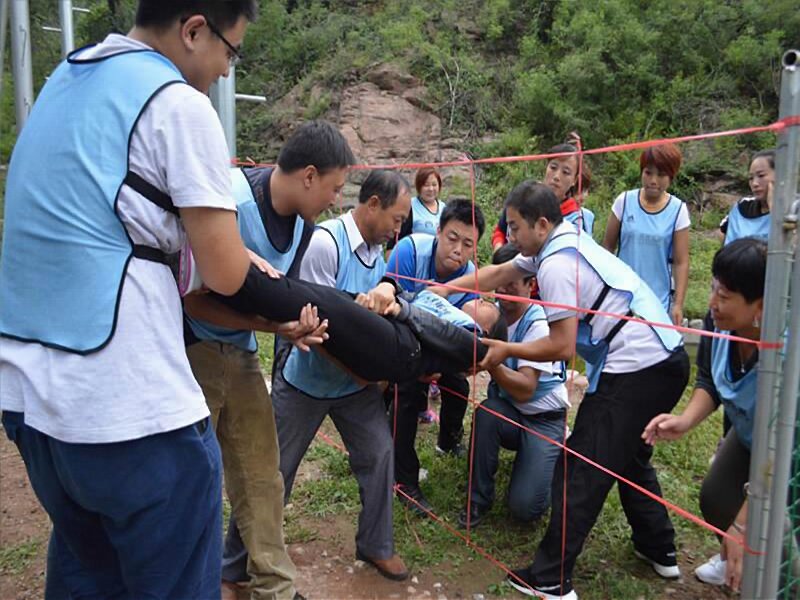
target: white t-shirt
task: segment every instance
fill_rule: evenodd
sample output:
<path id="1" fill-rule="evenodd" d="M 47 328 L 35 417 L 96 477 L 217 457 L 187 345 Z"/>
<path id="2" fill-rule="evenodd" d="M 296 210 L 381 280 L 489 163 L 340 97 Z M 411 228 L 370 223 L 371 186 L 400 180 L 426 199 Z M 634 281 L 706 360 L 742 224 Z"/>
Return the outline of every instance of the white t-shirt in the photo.
<path id="1" fill-rule="evenodd" d="M 690 218 L 687 206 L 685 202 L 682 202 L 675 224 L 674 231 L 680 231 L 689 228 L 691 224 Z M 612 212 L 621 223 L 623 217 L 626 191 L 617 196 L 612 205 Z"/>
<path id="2" fill-rule="evenodd" d="M 539 413 L 560 410 L 570 406 L 566 387 L 562 384 L 535 402 L 521 403 L 514 402 L 514 407 L 523 414 L 534 415 Z M 530 367 L 544 373 L 550 374 L 559 373 L 562 367 L 561 362 L 538 362 L 518 359 L 517 370 L 523 367 Z M 547 322 L 543 320 L 534 322 L 523 337 L 520 343 L 528 343 L 549 335 L 549 327 Z M 508 339 L 512 338 L 520 322 L 520 318 L 508 326 Z"/>
<path id="3" fill-rule="evenodd" d="M 71 443 L 105 443 L 125 441 L 174 430 L 191 424 L 209 415 L 203 395 L 191 372 L 184 346 L 181 304 L 173 274 L 164 265 L 132 258 L 122 290 L 115 335 L 104 349 L 85 356 L 0 337 L 0 409 L 25 413 L 26 424 L 54 438 Z M 130 169 L 170 195 L 176 207 L 209 207 L 235 210 L 230 184 L 228 152 L 222 128 L 208 98 L 187 84 L 170 85 L 153 98 L 137 123 L 130 144 Z M 147 244 L 171 253 L 179 249 L 186 237 L 180 221 L 124 185 L 118 198 L 118 211 L 134 243 Z M 114 33 L 81 56 L 97 58 L 122 51 L 149 48 L 142 43 Z"/>
<path id="4" fill-rule="evenodd" d="M 577 260 L 575 251 L 565 250 L 550 256 L 538 268 L 533 257 L 516 256 L 513 260 L 514 267 L 524 272 L 536 274 L 541 298 L 546 302 L 591 309 L 604 287 L 604 283 L 581 255 Z M 668 358 L 670 354 L 649 325 L 629 321 L 619 331 L 611 342 L 605 364 L 602 371 L 612 373 L 631 373 L 651 366 Z M 629 311 L 629 295 L 611 289 L 598 310 L 624 315 Z M 602 339 L 618 322 L 617 318 L 595 315 L 592 321 L 592 338 Z M 586 313 L 579 313 L 574 310 L 544 306 L 549 323 L 573 316 L 583 317 Z M 551 235 L 556 235 L 574 226 L 568 223 L 561 223 Z"/>

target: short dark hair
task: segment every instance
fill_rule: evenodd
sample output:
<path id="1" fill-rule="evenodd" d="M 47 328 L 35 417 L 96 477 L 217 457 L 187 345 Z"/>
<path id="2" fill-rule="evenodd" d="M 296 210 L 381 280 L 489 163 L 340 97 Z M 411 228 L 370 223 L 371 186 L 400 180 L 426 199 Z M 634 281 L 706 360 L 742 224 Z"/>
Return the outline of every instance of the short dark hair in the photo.
<path id="1" fill-rule="evenodd" d="M 518 212 L 529 225 L 533 226 L 539 218 L 544 217 L 554 225 L 560 224 L 563 218 L 561 213 L 560 204 L 553 191 L 544 184 L 531 180 L 526 180 L 515 187 L 509 194 L 505 202 L 506 211 L 511 207 Z"/>
<path id="2" fill-rule="evenodd" d="M 168 28 L 176 21 L 197 14 L 205 16 L 217 27 L 223 30 L 230 28 L 243 16 L 250 22 L 255 21 L 258 15 L 258 0 L 139 0 L 135 21 L 136 26 L 155 28 Z"/>
<path id="3" fill-rule="evenodd" d="M 485 333 L 485 337 L 492 339 L 504 341 L 508 341 L 508 324 L 502 311 L 497 306 L 498 313 L 498 317 L 491 329 Z"/>
<path id="4" fill-rule="evenodd" d="M 776 153 L 774 149 L 766 149 L 754 153 L 751 159 L 750 164 L 752 164 L 755 160 L 759 158 L 763 158 L 767 159 L 771 169 L 775 170 L 775 155 Z"/>
<path id="5" fill-rule="evenodd" d="M 441 192 L 442 184 L 442 179 L 440 174 L 435 168 L 429 167 L 422 167 L 417 172 L 415 178 L 415 187 L 418 194 L 421 193 L 421 190 L 425 183 L 431 175 L 434 175 L 438 182 L 440 190 Z"/>
<path id="6" fill-rule="evenodd" d="M 724 246 L 715 254 L 712 264 L 712 276 L 732 292 L 741 294 L 749 304 L 763 297 L 764 292 L 767 256 L 767 244 L 757 238 L 740 238 Z"/>
<path id="7" fill-rule="evenodd" d="M 364 204 L 373 196 L 377 196 L 380 201 L 381 208 L 386 209 L 395 204 L 399 195 L 403 192 L 410 192 L 410 186 L 406 179 L 398 171 L 383 169 L 375 169 L 370 172 L 360 188 L 359 195 L 359 203 Z"/>
<path id="8" fill-rule="evenodd" d="M 515 258 L 519 254 L 519 250 L 511 243 L 507 243 L 495 250 L 492 256 L 492 264 L 497 265 L 506 263 Z M 533 277 L 533 275 L 525 275 L 522 280 L 527 284 Z"/>
<path id="9" fill-rule="evenodd" d="M 276 162 L 283 172 L 290 173 L 313 165 L 322 175 L 332 170 L 346 168 L 355 164 L 355 158 L 347 141 L 334 125 L 324 120 L 314 120 L 303 124 L 294 132 L 283 146 Z"/>
<path id="10" fill-rule="evenodd" d="M 659 173 L 668 175 L 673 180 L 680 168 L 682 161 L 682 154 L 679 148 L 673 143 L 666 143 L 661 145 L 648 148 L 643 151 L 640 156 L 640 174 L 647 166 L 652 166 L 658 169 Z"/>
<path id="11" fill-rule="evenodd" d="M 449 199 L 442 212 L 440 219 L 439 228 L 443 230 L 447 223 L 453 220 L 461 222 L 472 227 L 473 221 L 473 204 L 469 199 L 461 197 Z M 475 226 L 478 232 L 478 240 L 483 235 L 485 228 L 485 220 L 481 209 L 479 205 L 475 204 L 474 209 Z"/>

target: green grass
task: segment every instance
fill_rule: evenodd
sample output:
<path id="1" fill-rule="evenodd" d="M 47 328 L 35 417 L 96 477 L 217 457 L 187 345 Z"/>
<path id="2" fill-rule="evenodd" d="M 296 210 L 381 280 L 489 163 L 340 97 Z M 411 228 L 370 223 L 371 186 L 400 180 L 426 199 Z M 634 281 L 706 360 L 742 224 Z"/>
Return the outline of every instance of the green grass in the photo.
<path id="1" fill-rule="evenodd" d="M 583 599 L 598 600 L 609 598 L 660 598 L 667 584 L 652 575 L 650 569 L 633 556 L 629 529 L 616 490 L 612 491 L 576 565 L 575 585 Z M 394 514 L 395 542 L 397 550 L 412 570 L 429 569 L 454 583 L 480 569 L 486 576 L 484 594 L 508 598 L 510 591 L 501 581 L 504 575 L 441 525 L 431 520 L 412 517 L 396 502 Z M 311 535 L 312 525 L 307 520 L 299 527 L 297 514 L 313 515 L 321 526 L 334 515 L 346 515 L 355 522 L 359 509 L 358 489 L 345 456 L 337 450 L 321 443 L 314 443 L 307 456 L 321 471 L 319 479 L 309 479 L 295 488 L 287 527 L 290 537 Z M 654 457 L 665 499 L 699 516 L 699 488 L 721 431 L 721 416 L 716 413 L 680 442 L 658 445 Z M 497 500 L 486 520 L 472 532 L 472 540 L 507 566 L 514 568 L 529 563 L 546 527 L 546 519 L 533 525 L 520 523 L 511 518 L 503 501 L 513 461 L 513 452 L 502 451 L 497 480 Z M 440 518 L 455 528 L 458 513 L 463 507 L 467 482 L 467 458 L 439 457 L 434 451 L 437 427 L 420 427 L 417 443 L 421 464 L 430 472 L 421 487 Z M 713 535 L 680 516 L 672 514 L 680 554 L 698 559 L 714 553 L 718 547 Z M 684 408 L 691 390 L 690 384 L 677 410 Z"/>
<path id="2" fill-rule="evenodd" d="M 7 575 L 18 575 L 24 571 L 32 562 L 38 558 L 43 545 L 43 541 L 31 539 L 13 546 L 0 548 L 0 574 Z"/>

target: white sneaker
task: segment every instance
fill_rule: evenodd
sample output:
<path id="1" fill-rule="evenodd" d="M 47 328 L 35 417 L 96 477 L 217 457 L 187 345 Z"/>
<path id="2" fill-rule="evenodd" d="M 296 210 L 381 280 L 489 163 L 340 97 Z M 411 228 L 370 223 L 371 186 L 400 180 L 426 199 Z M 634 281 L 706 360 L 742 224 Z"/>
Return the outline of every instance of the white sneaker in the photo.
<path id="1" fill-rule="evenodd" d="M 634 552 L 637 557 L 650 564 L 656 573 L 661 577 L 667 579 L 678 579 L 681 575 L 679 568 L 677 564 L 674 552 L 664 556 L 664 562 L 659 562 L 634 549 Z M 663 564 L 665 563 L 675 563 L 673 564 Z"/>
<path id="2" fill-rule="evenodd" d="M 727 561 L 721 559 L 721 554 L 716 554 L 710 558 L 707 562 L 695 569 L 694 573 L 698 580 L 706 584 L 721 586 L 725 584 L 725 578 L 727 566 Z"/>

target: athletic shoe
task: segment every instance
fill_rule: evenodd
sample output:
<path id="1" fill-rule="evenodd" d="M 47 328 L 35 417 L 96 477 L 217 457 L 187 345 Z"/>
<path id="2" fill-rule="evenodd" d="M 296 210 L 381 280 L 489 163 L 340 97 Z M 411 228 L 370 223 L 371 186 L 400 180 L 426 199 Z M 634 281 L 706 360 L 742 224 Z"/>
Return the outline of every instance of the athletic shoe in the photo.
<path id="1" fill-rule="evenodd" d="M 445 455 L 453 456 L 459 458 L 467 456 L 467 450 L 462 443 L 457 443 L 454 447 L 445 449 L 441 447 L 437 444 L 435 447 L 435 453 L 440 456 L 447 456 Z"/>
<path id="2" fill-rule="evenodd" d="M 560 582 L 552 585 L 543 585 L 534 583 L 531 579 L 528 568 L 524 568 L 511 571 L 516 577 L 508 575 L 506 581 L 517 590 L 524 595 L 536 598 L 541 598 L 545 600 L 578 600 L 578 596 L 572 588 L 571 584 L 564 584 L 563 588 Z"/>
<path id="3" fill-rule="evenodd" d="M 721 554 L 716 554 L 709 559 L 706 563 L 696 568 L 694 572 L 697 579 L 704 583 L 720 586 L 725 584 L 727 561 L 721 559 Z"/>
<path id="4" fill-rule="evenodd" d="M 419 423 L 424 424 L 430 424 L 437 421 L 436 413 L 429 409 L 425 410 L 427 411 L 423 411 L 418 414 L 418 419 Z"/>
<path id="5" fill-rule="evenodd" d="M 662 554 L 656 558 L 647 556 L 636 548 L 634 552 L 637 557 L 650 564 L 656 573 L 661 577 L 667 579 L 676 579 L 680 577 L 681 573 L 677 564 L 676 555 L 674 551 Z"/>

